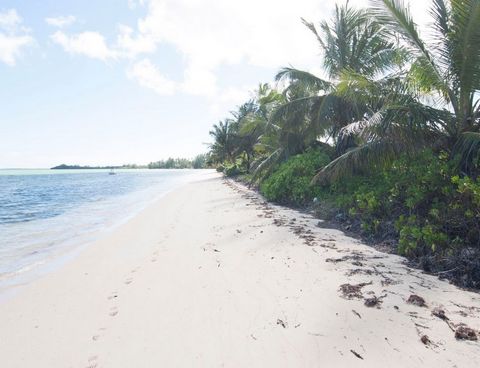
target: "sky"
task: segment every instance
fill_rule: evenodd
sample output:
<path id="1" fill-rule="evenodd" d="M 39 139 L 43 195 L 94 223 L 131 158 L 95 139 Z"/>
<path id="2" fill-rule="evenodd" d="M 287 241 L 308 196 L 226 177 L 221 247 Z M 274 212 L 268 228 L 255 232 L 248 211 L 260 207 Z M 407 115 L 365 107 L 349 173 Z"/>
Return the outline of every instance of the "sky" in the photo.
<path id="1" fill-rule="evenodd" d="M 336 0 L 97 0 L 93 2 L 77 0 L 0 0 L 0 168 L 44 168 L 62 164 L 101 165 L 142 164 L 170 157 L 191 157 L 208 150 L 210 128 L 251 96 L 252 91 L 262 82 L 270 82 L 281 67 L 289 65 L 321 74 L 321 54 L 314 37 L 301 22 L 301 18 L 316 22 L 331 17 Z M 426 17 L 425 1 L 412 2 L 414 15 Z M 369 0 L 349 0 L 353 6 L 366 6 Z"/>

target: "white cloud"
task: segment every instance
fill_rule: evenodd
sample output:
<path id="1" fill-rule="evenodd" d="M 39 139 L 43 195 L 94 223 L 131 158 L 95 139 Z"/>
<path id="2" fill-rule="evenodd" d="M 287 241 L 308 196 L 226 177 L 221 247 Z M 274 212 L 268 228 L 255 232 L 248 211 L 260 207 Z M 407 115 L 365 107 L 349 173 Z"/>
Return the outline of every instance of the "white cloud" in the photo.
<path id="1" fill-rule="evenodd" d="M 219 68 L 224 65 L 245 65 L 276 70 L 281 67 L 289 65 L 317 72 L 321 66 L 320 49 L 314 37 L 301 22 L 302 17 L 315 22 L 330 18 L 336 1 L 300 0 L 293 3 L 289 0 L 251 0 L 235 1 L 213 0 L 129 0 L 128 4 L 131 9 L 141 6 L 145 7 L 146 15 L 138 20 L 135 28 L 119 24 L 116 41 L 108 45 L 104 37 L 98 32 L 85 32 L 73 35 L 68 35 L 60 31 L 52 35 L 52 39 L 70 53 L 80 54 L 105 61 L 112 59 L 129 58 L 135 60 L 141 55 L 152 54 L 158 50 L 160 45 L 171 46 L 183 56 L 183 81 L 166 83 L 167 87 L 160 87 L 166 80 L 148 58 L 138 62 L 127 73 L 142 85 L 155 90 L 161 94 L 168 94 L 173 90 L 211 98 L 220 92 L 217 82 Z M 368 0 L 350 0 L 353 6 L 368 6 Z"/>
<path id="2" fill-rule="evenodd" d="M 277 0 L 249 0 L 230 2 L 215 0 L 151 0 L 147 2 L 147 15 L 138 22 L 138 33 L 159 43 L 171 44 L 185 56 L 191 68 L 198 71 L 201 66 L 205 73 L 214 71 L 220 64 L 237 64 L 243 62 L 256 66 L 276 68 L 290 63 L 297 64 L 306 64 L 318 62 L 314 41 L 300 20 L 301 16 L 319 20 L 327 7 L 317 0 L 306 0 L 283 4 Z"/>
<path id="3" fill-rule="evenodd" d="M 153 39 L 142 34 L 132 37 L 134 32 L 132 28 L 121 24 L 118 28 L 119 29 L 119 33 L 117 37 L 117 43 L 116 47 L 120 49 L 124 56 L 133 58 L 140 54 L 145 53 L 153 53 L 156 49 L 156 43 Z"/>
<path id="4" fill-rule="evenodd" d="M 135 63 L 131 69 L 127 73 L 129 78 L 138 82 L 142 86 L 153 90 L 157 93 L 161 95 L 170 95 L 174 94 L 178 87 L 176 83 L 163 76 L 156 66 L 148 59 L 143 59 L 142 61 Z"/>
<path id="5" fill-rule="evenodd" d="M 221 91 L 216 97 L 211 99 L 210 107 L 210 113 L 217 116 L 225 116 L 237 106 L 239 106 L 247 101 L 254 96 L 255 86 L 248 86 L 246 85 L 241 87 L 229 87 Z"/>
<path id="6" fill-rule="evenodd" d="M 300 21 L 302 17 L 315 22 L 331 17 L 335 4 L 341 2 L 334 0 L 321 1 L 315 0 L 301 0 L 293 2 L 289 0 L 251 0 L 235 1 L 213 0 L 144 0 L 131 2 L 132 6 L 144 5 L 147 9 L 147 15 L 139 20 L 135 31 L 129 28 L 124 35 L 124 42 L 119 42 L 120 46 L 134 51 L 138 54 L 155 51 L 155 44 L 168 44 L 176 48 L 186 59 L 185 80 L 183 90 L 190 93 L 210 95 L 216 91 L 216 69 L 223 64 L 246 64 L 258 67 L 277 68 L 291 64 L 301 68 L 316 69 L 321 65 L 320 50 L 313 36 Z M 351 0 L 350 5 L 362 7 L 368 6 L 369 0 Z M 424 17 L 425 11 L 417 12 L 418 2 L 412 2 L 413 12 Z"/>
<path id="7" fill-rule="evenodd" d="M 4 34 L 0 33 L 0 60 L 8 65 L 13 66 L 15 65 L 17 59 L 21 54 L 21 49 L 25 46 L 29 45 L 33 43 L 33 38 L 27 35 L 21 36 L 8 36 Z"/>
<path id="8" fill-rule="evenodd" d="M 154 52 L 159 44 L 166 44 L 172 46 L 181 53 L 185 60 L 184 80 L 179 86 L 178 90 L 191 94 L 212 97 L 218 92 L 216 69 L 225 63 L 229 65 L 245 63 L 254 66 L 277 68 L 291 63 L 307 67 L 318 63 L 318 55 L 314 40 L 300 21 L 301 16 L 307 16 L 318 20 L 326 8 L 316 0 L 303 0 L 291 6 L 287 2 L 284 7 L 276 0 L 245 0 L 241 2 L 228 2 L 217 0 L 145 0 L 130 2 L 131 7 L 141 5 L 147 6 L 147 15 L 139 20 L 135 30 L 126 26 L 120 26 L 116 47 L 118 52 L 125 56 L 134 58 L 141 54 Z"/>
<path id="9" fill-rule="evenodd" d="M 66 27 L 73 24 L 76 20 L 75 16 L 71 15 L 67 15 L 69 16 L 65 16 L 51 17 L 45 18 L 45 22 L 50 25 L 55 27 L 62 28 Z"/>
<path id="10" fill-rule="evenodd" d="M 217 84 L 217 78 L 214 72 L 210 68 L 190 63 L 190 65 L 185 69 L 184 74 L 184 80 L 182 84 L 182 91 L 189 94 L 210 97 L 214 97 L 218 91 Z"/>
<path id="11" fill-rule="evenodd" d="M 4 12 L 0 12 L 0 61 L 8 65 L 13 66 L 15 65 L 16 61 L 21 54 L 23 48 L 34 43 L 34 39 L 29 34 L 29 30 L 22 26 L 22 19 L 18 14 L 15 9 L 11 9 Z"/>
<path id="12" fill-rule="evenodd" d="M 62 46 L 66 52 L 73 54 L 82 54 L 91 58 L 107 61 L 109 59 L 114 59 L 118 57 L 118 53 L 107 46 L 105 39 L 100 33 L 88 31 L 73 35 L 68 35 L 61 31 L 57 31 L 50 37 L 54 42 Z"/>
<path id="13" fill-rule="evenodd" d="M 4 12 L 0 12 L 0 28 L 9 33 L 15 33 L 20 25 L 21 25 L 22 21 L 21 17 L 18 14 L 15 9 L 11 9 L 9 10 Z"/>

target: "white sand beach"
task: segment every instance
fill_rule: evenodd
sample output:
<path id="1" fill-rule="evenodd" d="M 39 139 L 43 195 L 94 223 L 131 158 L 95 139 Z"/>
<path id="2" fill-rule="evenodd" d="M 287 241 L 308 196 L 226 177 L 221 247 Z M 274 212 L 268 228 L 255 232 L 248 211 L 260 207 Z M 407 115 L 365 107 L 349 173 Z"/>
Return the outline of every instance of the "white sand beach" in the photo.
<path id="1" fill-rule="evenodd" d="M 463 323 L 478 333 L 480 329 L 480 295 L 459 289 L 446 282 L 405 266 L 401 257 L 381 253 L 336 230 L 317 227 L 318 221 L 309 215 L 267 204 L 254 193 L 223 179 L 216 173 L 207 170 L 202 179 L 175 190 L 108 235 L 90 245 L 77 256 L 59 268 L 19 289 L 0 304 L 0 368 L 12 368 L 231 367 L 461 367 L 480 367 L 480 341 L 456 340 L 454 331 Z M 406 302 L 412 294 L 425 299 L 425 307 Z M 447 320 L 432 314 L 436 307 L 444 310 Z M 360 287 L 342 287 L 351 297 L 342 294 L 341 285 L 367 284 Z M 365 305 L 365 299 L 370 298 L 371 307 Z"/>

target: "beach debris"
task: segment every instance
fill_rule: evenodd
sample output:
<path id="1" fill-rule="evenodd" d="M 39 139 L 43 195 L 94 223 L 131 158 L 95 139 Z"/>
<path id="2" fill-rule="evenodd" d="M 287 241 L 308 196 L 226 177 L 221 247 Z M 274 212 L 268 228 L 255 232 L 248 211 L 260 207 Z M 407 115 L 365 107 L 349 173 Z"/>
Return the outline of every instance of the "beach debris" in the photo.
<path id="1" fill-rule="evenodd" d="M 433 315 L 443 320 L 449 320 L 449 319 L 446 315 L 444 310 L 438 307 L 435 307 L 432 311 L 432 315 Z"/>
<path id="2" fill-rule="evenodd" d="M 477 333 L 471 328 L 463 324 L 460 324 L 455 331 L 455 338 L 459 340 L 465 340 L 476 341 L 478 340 Z"/>
<path id="3" fill-rule="evenodd" d="M 422 335 L 420 341 L 425 345 L 429 345 L 431 342 L 430 338 L 426 335 Z"/>
<path id="4" fill-rule="evenodd" d="M 273 222 L 273 224 L 280 227 L 281 226 L 285 224 L 284 222 L 278 219 L 274 219 Z"/>
<path id="5" fill-rule="evenodd" d="M 349 351 L 358 358 L 362 360 L 364 360 L 364 358 L 358 353 L 352 349 Z"/>
<path id="6" fill-rule="evenodd" d="M 346 275 L 349 276 L 357 275 L 358 274 L 371 275 L 375 272 L 369 269 L 355 268 L 357 269 L 352 269 L 347 272 Z"/>
<path id="7" fill-rule="evenodd" d="M 361 290 L 364 286 L 371 285 L 373 281 L 371 281 L 367 283 L 362 283 L 354 285 L 350 284 L 342 284 L 340 287 L 340 291 L 342 292 L 343 296 L 349 299 L 356 298 L 362 298 L 363 296 Z"/>
<path id="8" fill-rule="evenodd" d="M 407 303 L 415 305 L 421 307 L 426 307 L 426 304 L 424 299 L 417 295 L 413 294 L 408 298 Z"/>
<path id="9" fill-rule="evenodd" d="M 359 261 L 364 261 L 365 259 L 363 255 L 361 253 L 353 252 L 353 254 L 352 255 L 348 255 L 338 258 L 328 258 L 325 260 L 326 262 L 337 263 L 347 261 L 353 261 L 352 264 L 359 267 L 363 266 L 363 263 Z"/>
<path id="10" fill-rule="evenodd" d="M 325 259 L 325 262 L 329 263 L 333 263 L 336 264 L 336 263 L 345 261 L 347 259 L 343 259 L 346 257 L 341 257 L 343 258 L 329 258 Z"/>
<path id="11" fill-rule="evenodd" d="M 384 278 L 381 282 L 381 285 L 385 287 L 387 286 L 400 284 L 403 282 L 399 280 L 395 280 L 390 278 L 389 277 L 382 274 L 380 275 Z"/>
<path id="12" fill-rule="evenodd" d="M 333 249 L 337 249 L 338 248 L 334 245 L 336 244 L 320 243 L 319 246 L 323 248 Z"/>
<path id="13" fill-rule="evenodd" d="M 379 306 L 382 302 L 381 298 L 379 298 L 374 295 L 373 297 L 367 298 L 364 301 L 364 305 L 368 307 L 372 307 Z"/>
<path id="14" fill-rule="evenodd" d="M 278 318 L 276 324 L 282 326 L 284 328 L 286 328 L 287 327 L 285 322 L 283 320 L 279 319 Z"/>
<path id="15" fill-rule="evenodd" d="M 420 324 L 415 322 L 414 324 L 417 328 L 418 327 L 425 329 L 430 329 L 430 327 Z"/>
<path id="16" fill-rule="evenodd" d="M 352 309 L 352 311 L 358 318 L 362 319 L 361 315 L 356 311 Z"/>

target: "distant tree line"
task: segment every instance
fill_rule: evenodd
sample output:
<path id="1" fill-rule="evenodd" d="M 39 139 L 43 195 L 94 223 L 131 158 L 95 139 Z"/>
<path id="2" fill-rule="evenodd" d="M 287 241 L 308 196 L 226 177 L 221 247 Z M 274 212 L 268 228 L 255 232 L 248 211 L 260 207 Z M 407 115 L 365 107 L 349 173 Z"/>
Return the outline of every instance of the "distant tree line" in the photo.
<path id="1" fill-rule="evenodd" d="M 210 159 L 208 154 L 199 154 L 192 159 L 180 158 L 168 158 L 167 160 L 163 160 L 152 162 L 147 165 L 127 164 L 119 166 L 91 166 L 71 165 L 63 164 L 50 168 L 53 170 L 80 169 L 150 169 L 187 169 L 191 168 L 196 169 L 201 169 L 211 167 Z"/>
<path id="2" fill-rule="evenodd" d="M 161 160 L 154 162 L 149 163 L 147 166 L 150 169 L 183 169 L 190 168 L 197 169 L 208 168 L 208 158 L 206 154 L 198 154 L 193 160 L 182 158 L 169 158 L 165 160 Z"/>

